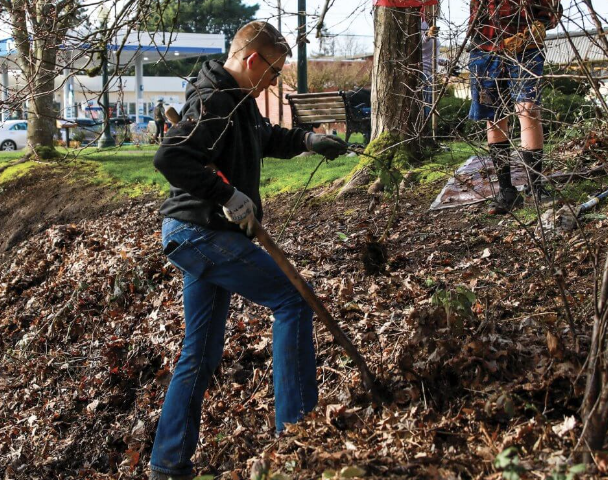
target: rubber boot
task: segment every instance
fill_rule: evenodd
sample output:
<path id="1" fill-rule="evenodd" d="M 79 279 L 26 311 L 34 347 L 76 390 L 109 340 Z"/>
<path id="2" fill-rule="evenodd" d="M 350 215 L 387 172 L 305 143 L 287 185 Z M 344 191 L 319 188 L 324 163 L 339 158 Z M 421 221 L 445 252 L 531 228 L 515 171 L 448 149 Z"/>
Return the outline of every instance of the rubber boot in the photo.
<path id="1" fill-rule="evenodd" d="M 523 203 L 523 199 L 519 195 L 512 183 L 511 177 L 510 154 L 510 142 L 506 141 L 492 144 L 489 144 L 489 150 L 491 158 L 495 168 L 499 186 L 499 191 L 490 204 L 488 213 L 492 215 L 500 215 L 508 213 L 514 208 Z"/>

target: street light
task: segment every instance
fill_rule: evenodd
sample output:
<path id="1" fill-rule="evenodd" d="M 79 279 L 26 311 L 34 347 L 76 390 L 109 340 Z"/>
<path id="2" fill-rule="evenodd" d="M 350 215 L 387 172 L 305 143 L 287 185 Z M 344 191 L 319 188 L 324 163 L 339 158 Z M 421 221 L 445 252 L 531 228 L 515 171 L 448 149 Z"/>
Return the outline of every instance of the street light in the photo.
<path id="1" fill-rule="evenodd" d="M 306 0 L 298 0 L 298 56 L 297 79 L 297 93 L 308 93 L 307 76 L 306 29 Z"/>
<path id="2" fill-rule="evenodd" d="M 103 131 L 98 143 L 98 148 L 103 148 L 114 147 L 116 143 L 111 134 L 109 116 L 109 95 L 108 72 L 107 60 L 108 56 L 107 44 L 105 47 L 105 53 L 101 55 L 102 67 L 103 108 Z M 101 31 L 104 32 L 107 28 L 109 9 L 102 5 L 99 10 L 98 19 Z"/>

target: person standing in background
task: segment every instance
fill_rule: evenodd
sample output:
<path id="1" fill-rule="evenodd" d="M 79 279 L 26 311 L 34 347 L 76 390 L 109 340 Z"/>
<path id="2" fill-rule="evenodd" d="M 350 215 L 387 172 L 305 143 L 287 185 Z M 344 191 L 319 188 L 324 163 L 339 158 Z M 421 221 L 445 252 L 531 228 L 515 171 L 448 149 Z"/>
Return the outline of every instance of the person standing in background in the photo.
<path id="1" fill-rule="evenodd" d="M 159 134 L 160 136 L 160 141 L 162 141 L 164 137 L 165 122 L 166 122 L 165 110 L 163 104 L 163 98 L 158 99 L 158 103 L 154 109 L 154 119 L 156 126 L 156 131 L 154 137 L 154 141 L 155 143 L 159 142 Z"/>
<path id="2" fill-rule="evenodd" d="M 421 8 L 422 63 L 423 87 L 424 114 L 425 118 L 429 116 L 433 100 L 433 85 L 437 80 L 433 77 L 438 73 L 433 71 L 433 48 L 434 48 L 438 66 L 447 66 L 448 62 L 446 58 L 440 57 L 440 42 L 438 38 L 439 29 L 432 20 L 432 16 L 431 7 L 426 6 Z M 429 26 L 429 21 L 434 24 Z"/>
<path id="3" fill-rule="evenodd" d="M 541 185 L 544 141 L 540 107 L 541 97 L 541 81 L 545 61 L 544 44 L 547 29 L 556 28 L 562 9 L 559 0 L 471 0 L 469 24 L 472 28 L 469 63 L 472 101 L 469 118 L 477 121 L 486 120 L 488 149 L 498 177 L 499 189 L 490 205 L 488 214 L 505 214 L 523 204 L 523 199 L 512 184 L 510 158 L 512 141 L 508 137 L 508 115 L 514 110 L 521 127 L 521 141 L 519 155 L 526 167 L 528 178 L 527 194 L 539 201 L 546 200 L 549 196 Z"/>

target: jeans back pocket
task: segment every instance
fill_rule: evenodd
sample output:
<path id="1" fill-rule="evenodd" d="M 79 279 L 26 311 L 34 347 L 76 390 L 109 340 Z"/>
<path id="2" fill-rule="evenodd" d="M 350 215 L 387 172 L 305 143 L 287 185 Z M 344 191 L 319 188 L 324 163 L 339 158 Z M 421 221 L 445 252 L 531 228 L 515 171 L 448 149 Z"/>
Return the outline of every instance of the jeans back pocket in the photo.
<path id="1" fill-rule="evenodd" d="M 184 273 L 186 273 L 197 278 L 201 277 L 209 267 L 213 265 L 213 262 L 207 257 L 194 245 L 186 239 L 178 246 L 168 253 L 167 257 L 171 263 Z"/>

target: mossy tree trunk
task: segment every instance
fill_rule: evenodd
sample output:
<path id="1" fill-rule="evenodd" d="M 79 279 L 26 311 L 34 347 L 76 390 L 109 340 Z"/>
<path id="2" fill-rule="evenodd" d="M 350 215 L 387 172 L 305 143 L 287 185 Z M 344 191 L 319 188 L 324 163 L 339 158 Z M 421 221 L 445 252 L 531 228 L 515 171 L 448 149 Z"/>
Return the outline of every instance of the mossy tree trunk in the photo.
<path id="1" fill-rule="evenodd" d="M 420 152 L 420 128 L 422 123 L 420 82 L 419 78 L 421 70 L 420 27 L 420 14 L 418 8 L 393 8 L 376 6 L 374 15 L 375 35 L 374 62 L 372 80 L 372 140 L 383 134 L 389 134 L 397 142 L 404 142 L 399 148 L 407 150 L 410 157 L 418 157 Z"/>

